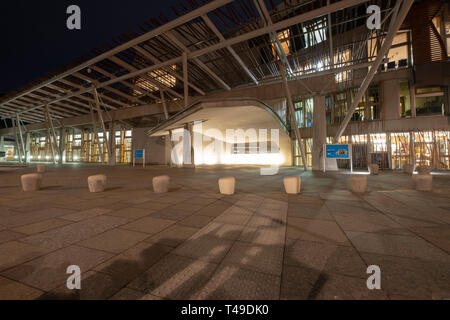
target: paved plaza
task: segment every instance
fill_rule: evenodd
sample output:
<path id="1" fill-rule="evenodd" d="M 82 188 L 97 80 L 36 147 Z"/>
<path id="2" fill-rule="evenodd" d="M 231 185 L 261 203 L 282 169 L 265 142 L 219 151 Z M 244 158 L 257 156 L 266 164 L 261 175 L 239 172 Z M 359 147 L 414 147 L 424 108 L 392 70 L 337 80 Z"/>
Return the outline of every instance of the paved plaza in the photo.
<path id="1" fill-rule="evenodd" d="M 20 175 L 36 171 L 33 167 L 0 170 L 0 299 L 417 299 L 450 299 L 450 175 L 440 174 L 433 175 L 433 192 L 418 192 L 413 189 L 411 176 L 395 172 L 383 172 L 377 176 L 368 176 L 368 191 L 361 195 L 348 192 L 348 173 L 303 173 L 297 168 L 281 168 L 276 176 L 261 176 L 258 167 L 200 167 L 193 169 L 158 167 L 139 168 L 76 165 L 49 169 L 45 175 L 41 192 L 22 193 L 19 183 Z M 99 173 L 108 175 L 108 184 L 105 193 L 90 194 L 87 187 L 87 176 Z M 283 176 L 301 175 L 303 192 L 299 195 L 287 195 L 283 188 Z M 80 266 L 82 274 L 81 290 L 67 290 L 67 267 L 71 265 Z M 222 176 L 236 176 L 236 194 L 232 196 L 219 195 L 217 181 Z M 152 177 L 165 174 L 171 177 L 170 193 L 155 194 L 152 189 Z M 381 290 L 368 290 L 366 283 L 370 264 L 381 268 Z"/>

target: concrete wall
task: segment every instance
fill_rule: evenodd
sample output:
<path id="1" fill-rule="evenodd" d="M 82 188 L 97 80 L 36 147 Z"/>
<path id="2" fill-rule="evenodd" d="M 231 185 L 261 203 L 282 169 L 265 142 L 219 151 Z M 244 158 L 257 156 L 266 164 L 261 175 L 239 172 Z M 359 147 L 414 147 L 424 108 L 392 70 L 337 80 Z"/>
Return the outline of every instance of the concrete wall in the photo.
<path id="1" fill-rule="evenodd" d="M 141 149 L 145 149 L 146 164 L 156 164 L 163 165 L 168 164 L 168 160 L 166 156 L 166 136 L 156 137 L 149 137 L 145 132 L 151 128 L 134 128 L 133 131 L 133 150 Z M 142 164 L 142 160 L 136 160 L 136 164 Z"/>
<path id="2" fill-rule="evenodd" d="M 395 79 L 393 80 L 387 80 L 382 82 L 382 116 L 384 120 L 393 120 L 400 119 L 401 115 L 400 114 L 400 85 L 399 80 Z"/>

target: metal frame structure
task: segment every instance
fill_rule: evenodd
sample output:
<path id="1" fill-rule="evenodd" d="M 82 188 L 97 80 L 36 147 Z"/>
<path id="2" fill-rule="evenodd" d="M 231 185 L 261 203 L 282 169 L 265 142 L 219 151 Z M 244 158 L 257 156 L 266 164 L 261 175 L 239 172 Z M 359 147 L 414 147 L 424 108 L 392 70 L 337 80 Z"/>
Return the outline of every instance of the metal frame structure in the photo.
<path id="1" fill-rule="evenodd" d="M 94 51 L 94 56 L 67 70 L 19 92 L 13 93 L 0 99 L 0 118 L 21 118 L 28 123 L 48 122 L 52 128 L 52 118 L 56 120 L 93 113 L 92 106 L 96 106 L 105 139 L 106 133 L 101 107 L 112 110 L 151 105 L 157 103 L 163 104 L 164 117 L 169 118 L 166 102 L 184 100 L 184 107 L 188 106 L 191 95 L 200 95 L 276 81 L 286 83 L 290 80 L 301 79 L 376 65 L 381 62 L 377 58 L 372 65 L 366 49 L 368 39 L 373 36 L 373 32 L 365 28 L 358 39 L 350 41 L 341 35 L 361 26 L 361 21 L 365 22 L 366 15 L 355 13 L 374 3 L 380 6 L 385 16 L 394 15 L 402 2 L 398 18 L 389 20 L 385 19 L 382 30 L 377 33 L 380 54 L 389 49 L 393 36 L 400 26 L 413 0 L 401 0 L 396 4 L 388 0 L 285 0 L 280 4 L 267 7 L 264 0 L 247 1 L 243 0 L 200 0 L 203 5 L 190 1 L 191 8 L 180 13 L 174 9 L 179 17 L 171 21 L 163 17 L 142 28 L 143 34 L 124 34 L 113 48 L 107 47 Z M 288 39 L 283 39 L 290 52 L 286 53 L 278 33 L 284 31 L 288 34 Z M 351 57 L 342 58 L 344 50 L 351 45 Z M 372 68 L 364 84 L 369 84 L 376 69 Z M 288 69 L 285 77 L 278 66 L 280 62 Z M 352 114 L 350 111 L 342 126 L 342 133 Z M 384 33 L 389 21 L 391 27 Z M 305 82 L 303 86 L 312 94 Z M 364 94 L 364 85 L 360 91 Z"/>

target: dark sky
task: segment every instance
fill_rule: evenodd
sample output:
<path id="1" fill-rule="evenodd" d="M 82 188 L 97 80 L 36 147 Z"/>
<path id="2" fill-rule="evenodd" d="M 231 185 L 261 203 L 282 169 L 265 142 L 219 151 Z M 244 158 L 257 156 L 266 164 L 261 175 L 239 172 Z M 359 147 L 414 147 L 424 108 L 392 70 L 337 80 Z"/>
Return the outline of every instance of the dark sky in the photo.
<path id="1" fill-rule="evenodd" d="M 0 94 L 5 94 L 49 72 L 54 70 L 97 47 L 107 42 L 111 44 L 111 40 L 123 33 L 130 31 L 139 31 L 137 25 L 163 13 L 170 19 L 175 17 L 170 8 L 173 4 L 177 7 L 180 0 L 73 0 L 15 0 L 11 1 L 0 0 Z M 69 31 L 66 26 L 66 21 L 69 16 L 66 12 L 67 7 L 73 4 L 81 7 L 82 27 L 81 31 Z"/>

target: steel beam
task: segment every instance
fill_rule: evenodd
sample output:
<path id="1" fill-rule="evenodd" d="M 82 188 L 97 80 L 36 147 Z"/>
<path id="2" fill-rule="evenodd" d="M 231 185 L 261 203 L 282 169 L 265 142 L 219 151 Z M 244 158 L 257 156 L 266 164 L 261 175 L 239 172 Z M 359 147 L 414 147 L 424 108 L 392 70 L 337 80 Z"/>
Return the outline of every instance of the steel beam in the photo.
<path id="1" fill-rule="evenodd" d="M 227 46 L 227 49 L 235 59 L 238 63 L 244 70 L 257 86 L 259 83 L 255 76 L 253 74 L 248 68 L 245 64 L 240 57 L 231 46 Z M 223 35 L 217 28 L 207 15 L 202 15 L 202 19 L 204 20 L 207 25 L 219 39 L 221 42 L 226 40 L 225 39 Z"/>
<path id="2" fill-rule="evenodd" d="M 54 164 L 56 164 L 56 160 L 54 144 L 52 142 L 50 130 L 49 125 L 50 120 L 49 117 L 48 113 L 45 113 L 46 117 L 46 123 L 47 141 L 49 142 L 51 149 L 53 161 Z"/>
<path id="3" fill-rule="evenodd" d="M 280 64 L 280 72 L 282 76 L 283 84 L 285 91 L 287 102 L 289 109 L 290 116 L 294 124 L 294 130 L 298 144 L 298 147 L 301 155 L 304 168 L 305 171 L 307 171 L 307 166 L 305 150 L 303 145 L 301 136 L 297 121 L 295 115 L 295 110 L 287 79 L 286 72 L 286 66 L 282 64 Z"/>
<path id="4" fill-rule="evenodd" d="M 227 90 L 231 90 L 230 86 L 227 84 L 215 73 L 198 58 L 196 57 L 192 59 L 196 64 L 214 80 L 219 84 L 225 89 Z M 170 41 L 174 43 L 177 47 L 183 51 L 183 55 L 185 53 L 189 56 L 191 52 L 181 41 L 177 39 L 175 35 L 169 32 L 168 31 L 165 35 Z"/>
<path id="5" fill-rule="evenodd" d="M 108 155 L 109 159 L 110 157 L 110 150 L 108 144 L 108 140 L 106 128 L 104 122 L 102 109 L 101 108 L 99 99 L 97 91 L 95 87 L 94 86 L 93 92 L 94 90 L 94 96 L 95 98 L 97 111 L 99 116 L 99 120 L 103 131 L 104 139 L 106 147 L 106 151 Z"/>
<path id="6" fill-rule="evenodd" d="M 52 141 L 53 139 L 52 145 L 54 145 L 54 150 L 59 150 L 58 146 L 57 139 L 54 126 L 53 125 L 50 109 L 48 105 L 46 105 L 45 110 L 47 115 L 48 123 L 49 123 L 52 135 L 52 139 L 49 141 Z M 56 165 L 56 160 L 54 157 L 54 162 Z M 58 151 L 59 156 L 61 156 L 59 153 Z"/>
<path id="7" fill-rule="evenodd" d="M 247 40 L 252 39 L 277 30 L 284 29 L 290 26 L 306 21 L 308 21 L 316 17 L 325 15 L 330 12 L 334 12 L 352 6 L 362 3 L 367 2 L 367 0 L 343 0 L 308 12 L 279 22 L 272 25 L 249 32 L 226 40 L 199 50 L 194 51 L 188 54 L 188 59 L 193 59 L 218 50 Z M 101 88 L 117 82 L 135 77 L 146 73 L 158 69 L 182 62 L 182 57 L 180 56 L 163 62 L 126 74 L 115 79 L 110 80 L 97 85 L 97 88 Z M 64 97 L 59 98 L 49 103 L 49 104 L 75 97 L 88 92 L 92 89 L 89 88 L 85 88 L 79 90 L 79 91 Z M 39 105 L 20 112 L 21 113 L 43 107 Z M 61 77 L 59 75 L 55 81 L 61 81 Z M 66 76 L 71 73 L 64 75 Z"/>
<path id="8" fill-rule="evenodd" d="M 96 57 L 87 61 L 84 63 L 67 71 L 28 90 L 0 104 L 0 108 L 4 104 L 27 94 L 35 90 L 43 87 L 65 77 L 110 57 L 133 46 L 149 40 L 168 31 L 173 29 L 190 21 L 204 14 L 213 11 L 235 0 L 215 0 L 186 14 L 152 30 L 147 33 L 119 46 Z"/>
<path id="9" fill-rule="evenodd" d="M 188 84 L 188 65 L 187 52 L 183 52 L 183 74 L 184 92 L 184 106 L 187 107 L 189 103 L 189 88 L 187 84 Z"/>
<path id="10" fill-rule="evenodd" d="M 154 56 L 149 52 L 143 48 L 138 45 L 137 45 L 133 47 L 135 50 L 146 58 L 150 60 L 155 64 L 157 64 L 161 63 L 161 60 L 160 60 Z M 183 81 L 183 77 L 169 67 L 164 67 L 163 70 L 176 78 L 181 81 Z M 205 92 L 195 85 L 190 82 L 188 82 L 189 87 L 190 87 L 196 91 L 201 95 L 205 95 Z"/>
<path id="11" fill-rule="evenodd" d="M 100 141 L 97 129 L 97 126 L 93 108 L 91 103 L 90 106 L 90 112 L 92 120 L 93 130 L 95 140 L 96 138 L 97 143 L 98 155 L 100 158 L 101 163 L 104 164 L 103 149 L 104 148 L 100 146 Z"/>

